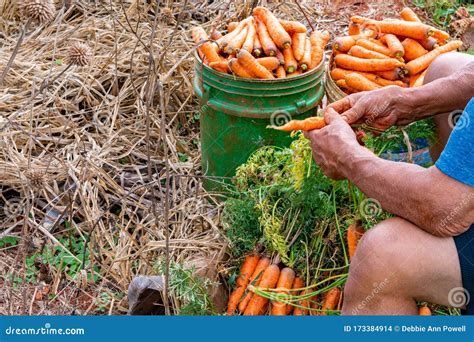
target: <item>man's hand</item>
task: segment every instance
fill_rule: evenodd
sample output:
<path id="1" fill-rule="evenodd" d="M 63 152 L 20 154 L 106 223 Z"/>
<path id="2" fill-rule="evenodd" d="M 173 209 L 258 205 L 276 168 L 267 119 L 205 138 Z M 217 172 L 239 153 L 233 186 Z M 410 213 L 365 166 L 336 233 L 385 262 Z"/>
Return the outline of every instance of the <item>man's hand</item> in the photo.
<path id="1" fill-rule="evenodd" d="M 377 90 L 365 92 L 361 92 L 349 95 L 340 100 L 329 105 L 325 112 L 325 116 L 328 115 L 329 108 L 333 109 L 343 117 L 349 124 L 360 123 L 380 129 L 385 130 L 394 125 L 404 125 L 414 121 L 406 116 L 410 111 L 404 103 L 400 101 L 403 97 L 403 88 L 396 86 L 389 86 Z"/>
<path id="2" fill-rule="evenodd" d="M 321 168 L 325 175 L 330 178 L 338 180 L 347 178 L 342 171 L 342 165 L 345 157 L 350 156 L 353 150 L 361 147 L 358 143 L 354 132 L 346 121 L 332 108 L 327 108 L 325 115 L 325 120 L 328 125 L 321 129 L 313 130 L 304 134 L 311 142 L 313 157 L 315 161 Z"/>

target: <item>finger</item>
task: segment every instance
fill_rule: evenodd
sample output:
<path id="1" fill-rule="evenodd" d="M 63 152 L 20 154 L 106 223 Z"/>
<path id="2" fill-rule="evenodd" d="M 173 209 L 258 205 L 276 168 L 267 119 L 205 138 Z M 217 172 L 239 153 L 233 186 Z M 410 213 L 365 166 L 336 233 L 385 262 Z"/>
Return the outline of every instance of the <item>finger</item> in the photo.
<path id="1" fill-rule="evenodd" d="M 364 111 L 361 107 L 356 104 L 356 105 L 341 114 L 342 117 L 350 124 L 352 124 L 356 122 L 364 116 Z"/>
<path id="2" fill-rule="evenodd" d="M 336 120 L 341 119 L 341 115 L 332 108 L 329 108 L 325 111 L 324 116 L 325 121 L 328 125 L 330 124 Z"/>
<path id="3" fill-rule="evenodd" d="M 351 104 L 348 96 L 343 98 L 327 106 L 326 110 L 328 110 L 330 108 L 334 109 L 337 113 L 342 113 L 346 111 L 351 108 Z"/>

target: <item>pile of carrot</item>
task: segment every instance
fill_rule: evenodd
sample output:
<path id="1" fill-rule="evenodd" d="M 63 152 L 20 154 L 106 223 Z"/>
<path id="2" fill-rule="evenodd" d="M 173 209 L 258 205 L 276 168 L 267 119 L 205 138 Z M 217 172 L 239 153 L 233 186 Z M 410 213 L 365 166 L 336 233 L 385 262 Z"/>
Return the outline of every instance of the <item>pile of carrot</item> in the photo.
<path id="1" fill-rule="evenodd" d="M 333 288 L 326 292 L 320 307 L 317 295 L 311 296 L 311 291 L 305 287 L 303 280 L 295 274 L 294 270 L 288 267 L 281 268 L 277 265 L 272 263 L 270 259 L 266 257 L 260 257 L 256 255 L 247 255 L 240 269 L 240 273 L 236 281 L 236 287 L 229 297 L 227 312 L 228 315 L 233 315 L 237 311 L 241 314 L 250 316 L 271 314 L 269 315 L 294 315 L 299 316 L 303 315 L 316 314 L 323 315 L 340 307 L 342 294 L 339 288 Z M 291 296 L 301 296 L 302 300 L 289 302 L 270 301 L 270 300 L 253 292 L 254 287 L 264 290 L 273 290 L 274 293 L 285 294 Z"/>
<path id="2" fill-rule="evenodd" d="M 193 27 L 192 36 L 195 43 L 199 44 L 198 53 L 204 64 L 220 72 L 233 74 L 245 78 L 272 79 L 296 76 L 315 68 L 322 62 L 325 48 L 330 37 L 328 32 L 313 31 L 308 37 L 306 26 L 298 22 L 279 19 L 269 10 L 264 7 L 256 7 L 253 11 L 253 15 L 239 22 L 228 23 L 227 32 L 224 36 L 220 32 L 214 31 L 209 36 L 201 26 Z"/>
<path id="3" fill-rule="evenodd" d="M 436 57 L 444 53 L 456 50 L 461 47 L 462 42 L 458 40 L 448 42 L 449 34 L 443 31 L 422 23 L 418 16 L 409 8 L 405 8 L 400 13 L 401 19 L 386 19 L 379 21 L 357 16 L 352 17 L 348 30 L 348 35 L 336 38 L 333 43 L 333 62 L 331 70 L 331 76 L 338 86 L 347 93 L 353 93 L 361 91 L 368 91 L 391 85 L 406 87 L 414 87 L 422 85 L 427 69 Z"/>

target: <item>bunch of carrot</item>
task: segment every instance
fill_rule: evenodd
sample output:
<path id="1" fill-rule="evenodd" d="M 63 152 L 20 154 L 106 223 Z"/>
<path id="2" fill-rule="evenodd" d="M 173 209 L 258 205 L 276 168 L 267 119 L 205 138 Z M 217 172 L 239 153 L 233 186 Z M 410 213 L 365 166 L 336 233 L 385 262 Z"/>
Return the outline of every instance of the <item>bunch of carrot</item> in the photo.
<path id="1" fill-rule="evenodd" d="M 456 50 L 463 45 L 461 41 L 447 41 L 449 34 L 421 22 L 417 15 L 409 8 L 405 8 L 400 12 L 401 19 L 386 19 L 379 21 L 357 16 L 352 17 L 347 36 L 335 38 L 333 45 L 333 61 L 331 76 L 338 86 L 348 93 L 378 89 L 385 86 L 394 85 L 405 87 L 414 87 L 422 85 L 426 71 L 435 58 L 441 54 Z"/>
<path id="2" fill-rule="evenodd" d="M 306 27 L 298 22 L 278 19 L 271 11 L 264 7 L 256 7 L 253 11 L 253 15 L 239 22 L 230 22 L 227 28 L 227 33 L 223 35 L 215 30 L 209 37 L 203 28 L 199 26 L 192 29 L 192 37 L 195 43 L 199 44 L 198 53 L 205 64 L 218 71 L 246 78 L 270 79 L 292 77 L 308 71 L 316 67 L 322 62 L 325 48 L 330 38 L 328 31 L 323 32 L 315 31 L 308 36 Z"/>
<path id="3" fill-rule="evenodd" d="M 329 311 L 335 310 L 339 307 L 341 299 L 341 291 L 337 288 L 333 288 L 326 293 L 320 309 L 317 295 L 311 295 L 311 291 L 305 288 L 303 280 L 295 274 L 294 270 L 288 267 L 280 269 L 278 265 L 272 264 L 270 259 L 266 257 L 261 257 L 254 255 L 249 255 L 245 259 L 241 267 L 239 276 L 236 281 L 236 289 L 230 294 L 228 303 L 227 314 L 232 316 L 237 310 L 240 314 L 252 316 L 269 314 L 272 315 L 294 315 L 299 316 L 314 313 L 324 314 Z M 301 297 L 301 300 L 289 302 L 281 302 L 274 300 L 270 300 L 252 291 L 256 288 L 269 291 L 280 294 Z"/>

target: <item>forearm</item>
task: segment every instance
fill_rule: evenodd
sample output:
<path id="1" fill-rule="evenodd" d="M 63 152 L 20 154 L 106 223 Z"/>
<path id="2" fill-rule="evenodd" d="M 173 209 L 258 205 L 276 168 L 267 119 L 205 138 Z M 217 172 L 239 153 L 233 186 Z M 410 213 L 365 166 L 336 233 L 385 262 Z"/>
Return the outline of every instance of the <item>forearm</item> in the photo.
<path id="1" fill-rule="evenodd" d="M 369 197 L 378 200 L 384 209 L 413 223 L 430 233 L 439 236 L 452 236 L 460 234 L 474 222 L 474 212 L 473 203 L 474 193 L 471 187 L 466 186 L 446 176 L 434 167 L 428 169 L 412 164 L 387 161 L 377 157 L 364 148 L 359 148 L 346 154 L 341 164 L 344 175 L 365 193 Z"/>
<path id="2" fill-rule="evenodd" d="M 463 109 L 474 95 L 474 61 L 472 61 L 456 72 L 447 77 L 440 78 L 419 87 L 404 89 L 401 94 L 396 98 L 397 106 L 404 108 L 403 112 L 407 115 L 416 120 L 421 119 L 435 115 Z"/>

